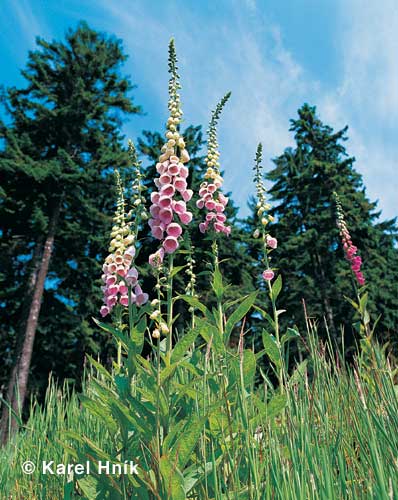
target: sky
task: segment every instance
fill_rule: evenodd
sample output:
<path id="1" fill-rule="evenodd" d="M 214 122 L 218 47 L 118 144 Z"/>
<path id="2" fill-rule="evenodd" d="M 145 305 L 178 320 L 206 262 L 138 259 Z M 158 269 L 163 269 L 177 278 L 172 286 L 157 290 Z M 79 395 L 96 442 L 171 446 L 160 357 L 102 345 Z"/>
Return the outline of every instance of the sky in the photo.
<path id="1" fill-rule="evenodd" d="M 34 49 L 37 34 L 46 39 L 62 39 L 67 28 L 76 26 L 79 20 L 85 20 L 92 28 L 111 33 L 123 40 L 125 52 L 130 56 L 123 69 L 137 86 L 133 93 L 136 103 L 142 105 L 145 115 L 132 117 L 123 130 L 127 137 L 136 139 L 144 129 L 162 131 L 167 117 L 167 45 L 171 36 L 175 38 L 182 84 L 181 96 L 186 126 L 190 124 L 207 126 L 211 111 L 219 99 L 229 90 L 232 96 L 221 118 L 219 128 L 221 166 L 225 173 L 225 190 L 230 192 L 243 217 L 248 212 L 247 201 L 255 189 L 251 181 L 253 160 L 258 142 L 263 142 L 265 171 L 272 168 L 272 159 L 294 144 L 288 121 L 297 116 L 297 109 L 305 102 L 316 106 L 319 118 L 337 130 L 349 125 L 347 151 L 356 158 L 355 168 L 362 175 L 370 200 L 378 200 L 382 219 L 398 216 L 398 177 L 394 169 L 398 166 L 398 4 L 395 0 L 365 1 L 359 0 L 166 0 L 0 0 L 0 55 L 1 59 L 0 84 L 20 86 L 24 83 L 19 71 L 24 67 L 29 49 Z"/>

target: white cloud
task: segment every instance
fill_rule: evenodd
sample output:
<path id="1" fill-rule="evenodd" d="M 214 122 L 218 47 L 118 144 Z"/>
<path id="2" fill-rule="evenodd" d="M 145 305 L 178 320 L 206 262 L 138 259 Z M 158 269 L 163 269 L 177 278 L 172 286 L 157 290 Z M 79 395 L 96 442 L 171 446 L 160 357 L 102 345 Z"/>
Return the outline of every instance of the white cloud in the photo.
<path id="1" fill-rule="evenodd" d="M 11 14 L 11 18 L 14 17 L 19 27 L 19 31 L 25 39 L 28 45 L 32 46 L 34 43 L 37 35 L 43 36 L 48 33 L 48 29 L 44 25 L 43 21 L 37 13 L 37 11 L 34 11 L 30 2 L 26 0 L 22 0 L 14 1 L 12 0 L 8 2 L 8 13 Z M 3 14 L 7 10 L 3 8 Z M 15 24 L 12 28 L 15 29 Z"/>
<path id="2" fill-rule="evenodd" d="M 380 207 L 383 211 L 382 218 L 397 216 L 397 202 L 398 183 L 395 171 L 398 165 L 398 147 L 396 142 L 398 113 L 398 37 L 396 28 L 398 24 L 398 4 L 393 0 L 386 0 L 376 3 L 351 0 L 351 2 L 340 2 L 340 10 L 341 32 L 338 38 L 340 42 L 337 48 L 341 62 L 341 80 L 336 89 L 319 95 L 319 110 L 323 119 L 338 129 L 349 123 L 347 150 L 351 154 L 357 158 L 356 167 L 363 176 L 368 195 L 372 201 L 378 198 Z"/>
<path id="3" fill-rule="evenodd" d="M 384 216 L 395 216 L 394 195 L 398 188 L 393 171 L 397 154 L 397 146 L 387 144 L 387 135 L 395 136 L 398 113 L 398 40 L 393 27 L 398 25 L 396 0 L 384 0 L 383 5 L 355 0 L 348 2 L 341 0 L 341 9 L 334 11 L 340 21 L 336 34 L 336 56 L 341 62 L 340 81 L 334 90 L 327 86 L 328 82 L 315 81 L 306 71 L 304 63 L 296 60 L 285 45 L 281 28 L 270 22 L 264 9 L 259 10 L 254 0 L 228 2 L 228 14 L 198 18 L 198 10 L 184 8 L 180 4 L 171 2 L 157 12 L 140 2 L 102 0 L 102 7 L 109 15 L 109 30 L 115 32 L 124 39 L 127 52 L 133 55 L 134 71 L 140 86 L 153 101 L 152 117 L 166 116 L 167 84 L 166 63 L 168 39 L 174 34 L 179 55 L 183 88 L 182 93 L 186 122 L 207 124 L 211 109 L 226 91 L 232 90 L 232 97 L 220 122 L 221 159 L 225 174 L 225 188 L 233 191 L 233 196 L 244 215 L 248 195 L 253 192 L 251 169 L 257 144 L 263 141 L 265 169 L 271 168 L 269 159 L 278 154 L 293 141 L 289 128 L 289 119 L 295 116 L 298 107 L 305 101 L 317 105 L 321 119 L 336 128 L 350 124 L 348 152 L 357 157 L 357 168 L 363 175 L 371 199 L 379 198 Z M 152 120 L 149 128 L 160 130 L 163 125 Z"/>

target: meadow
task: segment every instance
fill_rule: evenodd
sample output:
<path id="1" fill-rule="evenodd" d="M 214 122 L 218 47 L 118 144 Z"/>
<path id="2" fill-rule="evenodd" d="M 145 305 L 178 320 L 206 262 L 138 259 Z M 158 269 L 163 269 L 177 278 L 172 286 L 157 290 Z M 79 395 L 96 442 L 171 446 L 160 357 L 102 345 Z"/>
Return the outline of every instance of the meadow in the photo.
<path id="1" fill-rule="evenodd" d="M 398 440 L 397 435 L 398 403 L 394 375 L 381 350 L 375 347 L 375 366 L 361 365 L 355 370 L 345 366 L 344 360 L 330 350 L 330 346 L 317 343 L 315 332 L 311 328 L 308 347 L 310 351 L 307 363 L 297 368 L 290 377 L 283 396 L 267 384 L 253 392 L 245 383 L 226 378 L 226 396 L 222 384 L 216 384 L 189 349 L 184 359 L 192 368 L 179 367 L 170 382 L 192 396 L 187 408 L 177 402 L 185 398 L 183 394 L 174 395 L 169 409 L 172 422 L 171 431 L 178 425 L 177 434 L 162 443 L 163 458 L 167 450 L 173 454 L 173 442 L 186 445 L 190 439 L 189 429 L 178 432 L 185 417 L 188 426 L 199 422 L 204 412 L 201 402 L 203 393 L 207 393 L 208 408 L 214 408 L 206 424 L 201 425 L 197 444 L 190 443 L 185 456 L 186 464 L 173 474 L 167 472 L 156 482 L 156 463 L 146 465 L 148 472 L 147 480 L 153 482 L 154 492 L 130 476 L 125 483 L 116 477 L 111 480 L 87 480 L 60 476 L 42 475 L 37 471 L 31 475 L 22 474 L 20 465 L 29 459 L 38 464 L 43 460 L 53 460 L 57 463 L 69 463 L 76 457 L 115 457 L 122 452 L 121 435 L 114 431 L 118 421 L 117 412 L 102 409 L 99 403 L 86 407 L 84 401 L 96 401 L 106 391 L 110 398 L 116 397 L 116 390 L 101 369 L 92 368 L 87 375 L 83 403 L 75 393 L 68 393 L 50 383 L 44 407 L 32 406 L 30 419 L 2 452 L 0 490 L 6 499 L 118 498 L 269 499 L 396 498 L 398 493 L 397 466 Z M 126 415 L 124 424 L 127 431 L 137 428 L 136 413 L 130 410 L 130 418 Z M 153 437 L 148 428 L 141 443 L 142 450 L 149 446 Z M 198 370 L 202 369 L 194 388 L 192 366 Z M 239 357 L 239 353 L 231 353 L 231 362 Z M 72 440 L 66 437 L 71 431 L 77 436 Z"/>

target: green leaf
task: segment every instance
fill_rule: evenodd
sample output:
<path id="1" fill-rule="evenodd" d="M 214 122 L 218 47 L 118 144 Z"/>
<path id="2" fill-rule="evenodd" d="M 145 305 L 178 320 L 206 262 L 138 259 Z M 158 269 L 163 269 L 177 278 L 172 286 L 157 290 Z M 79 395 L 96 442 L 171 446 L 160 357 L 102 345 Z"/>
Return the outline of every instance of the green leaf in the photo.
<path id="1" fill-rule="evenodd" d="M 228 340 L 235 325 L 246 315 L 253 305 L 256 299 L 258 291 L 254 291 L 242 301 L 242 302 L 230 316 L 227 321 L 225 327 L 226 340 Z"/>
<path id="2" fill-rule="evenodd" d="M 182 430 L 182 429 L 186 423 L 183 419 L 179 421 L 174 423 L 170 428 L 168 433 L 164 439 L 162 447 L 162 453 L 164 454 L 168 454 L 176 438 L 176 436 L 181 434 Z"/>
<path id="3" fill-rule="evenodd" d="M 114 327 L 113 326 L 102 322 L 93 317 L 93 321 L 102 329 L 108 333 L 109 333 L 114 336 L 124 335 L 123 334 L 123 332 L 122 332 L 118 329 Z"/>
<path id="4" fill-rule="evenodd" d="M 360 298 L 360 309 L 363 313 L 364 312 L 368 301 L 368 292 L 365 292 Z"/>
<path id="5" fill-rule="evenodd" d="M 224 413 L 222 409 L 218 409 L 218 411 L 212 413 L 209 417 L 209 425 L 211 433 L 213 437 L 218 437 L 226 432 L 228 427 L 228 416 Z"/>
<path id="6" fill-rule="evenodd" d="M 276 417 L 285 407 L 287 403 L 287 399 L 286 395 L 282 394 L 278 394 L 274 396 L 273 396 L 271 400 L 267 403 L 267 407 L 266 414 L 269 419 Z"/>
<path id="7" fill-rule="evenodd" d="M 188 303 L 191 306 L 199 310 L 204 314 L 209 314 L 209 312 L 205 305 L 203 304 L 195 297 L 187 295 L 181 295 L 177 297 L 177 299 L 181 299 Z"/>
<path id="8" fill-rule="evenodd" d="M 87 357 L 91 365 L 92 365 L 96 368 L 97 372 L 104 376 L 105 379 L 109 380 L 113 380 L 111 373 L 109 373 L 103 365 L 92 358 L 90 355 L 86 354 Z"/>
<path id="9" fill-rule="evenodd" d="M 165 381 L 172 377 L 178 365 L 178 362 L 167 366 L 161 371 L 160 376 L 160 383 L 164 385 Z"/>
<path id="10" fill-rule="evenodd" d="M 117 401 L 111 402 L 111 410 L 114 417 L 119 423 L 121 431 L 127 436 L 129 431 L 133 431 L 137 430 L 140 434 L 147 435 L 148 430 L 145 426 L 146 422 L 141 418 L 135 418 L 126 406 L 121 403 Z"/>
<path id="11" fill-rule="evenodd" d="M 287 403 L 287 397 L 283 394 L 278 394 L 274 395 L 268 403 L 264 403 L 255 393 L 252 397 L 254 403 L 259 413 L 260 418 L 256 418 L 255 421 L 259 422 L 263 420 L 271 419 L 277 416 L 285 407 Z"/>
<path id="12" fill-rule="evenodd" d="M 76 480 L 79 487 L 87 498 L 91 500 L 99 500 L 99 496 L 100 492 L 97 491 L 97 482 L 94 476 L 86 476 L 81 479 Z"/>
<path id="13" fill-rule="evenodd" d="M 289 379 L 288 384 L 291 385 L 302 382 L 304 378 L 308 362 L 308 359 L 306 359 L 299 364 L 298 364 L 296 368 L 292 374 Z"/>
<path id="14" fill-rule="evenodd" d="M 354 301 L 350 298 L 344 295 L 345 300 L 347 300 L 352 306 L 353 307 L 357 310 L 359 310 L 359 305 Z"/>
<path id="15" fill-rule="evenodd" d="M 263 345 L 266 353 L 272 362 L 279 368 L 281 364 L 281 358 L 280 351 L 274 336 L 270 334 L 263 328 L 262 335 Z"/>
<path id="16" fill-rule="evenodd" d="M 287 342 L 298 337 L 300 337 L 300 335 L 298 331 L 292 328 L 287 328 L 287 332 L 281 337 L 281 344 L 283 345 Z"/>
<path id="17" fill-rule="evenodd" d="M 183 269 L 188 265 L 183 265 L 181 266 L 177 266 L 173 267 L 172 271 L 169 275 L 170 278 L 174 277 L 176 275 Z"/>
<path id="18" fill-rule="evenodd" d="M 102 402 L 105 404 L 101 404 L 97 401 L 95 401 L 87 396 L 80 394 L 79 399 L 84 408 L 93 416 L 99 419 L 106 427 L 110 433 L 116 432 L 117 428 L 116 424 L 112 417 L 108 408 L 108 400 Z"/>
<path id="19" fill-rule="evenodd" d="M 240 356 L 233 359 L 232 365 L 235 373 L 234 374 L 236 379 L 240 384 L 241 376 L 240 371 L 242 362 L 243 382 L 245 387 L 250 386 L 254 381 L 255 374 L 256 370 L 256 358 L 254 353 L 249 349 L 245 349 L 242 354 L 243 358 L 241 362 Z"/>
<path id="20" fill-rule="evenodd" d="M 213 276 L 212 287 L 214 291 L 216 296 L 219 300 L 223 297 L 224 289 L 222 281 L 222 276 L 220 271 L 218 267 L 217 266 L 213 273 Z"/>
<path id="21" fill-rule="evenodd" d="M 185 335 L 179 340 L 173 349 L 171 356 L 171 363 L 181 360 L 188 350 L 190 346 L 194 343 L 199 333 L 197 328 L 192 329 Z"/>
<path id="22" fill-rule="evenodd" d="M 257 305 L 253 305 L 254 309 L 260 312 L 260 313 L 263 317 L 263 318 L 267 320 L 273 330 L 275 330 L 275 323 L 272 317 L 264 310 L 258 306 Z"/>
<path id="23" fill-rule="evenodd" d="M 176 463 L 171 461 L 167 455 L 163 455 L 160 459 L 160 470 L 165 486 L 166 494 L 165 498 L 172 500 L 185 500 L 186 498 L 184 488 L 184 484 L 183 477 L 181 473 L 176 467 Z"/>
<path id="24" fill-rule="evenodd" d="M 217 354 L 220 354 L 224 352 L 225 348 L 224 344 L 221 338 L 218 328 L 213 325 L 208 323 L 204 320 L 200 318 L 196 318 L 196 327 L 199 333 L 207 343 L 212 342 L 212 346 Z"/>
<path id="25" fill-rule="evenodd" d="M 119 396 L 122 398 L 126 398 L 129 394 L 130 383 L 128 377 L 122 374 L 116 374 L 114 378 L 115 380 L 115 384 L 117 388 Z"/>
<path id="26" fill-rule="evenodd" d="M 177 461 L 178 465 L 181 470 L 185 467 L 198 441 L 208 417 L 192 417 L 187 423 L 184 429 L 179 437 L 176 441 L 170 453 L 170 457 L 173 462 Z"/>
<path id="27" fill-rule="evenodd" d="M 143 317 L 136 326 L 132 326 L 130 331 L 130 335 L 132 343 L 133 350 L 135 354 L 141 354 L 143 349 L 145 332 L 147 325 L 147 321 L 146 317 Z"/>
<path id="28" fill-rule="evenodd" d="M 279 274 L 275 281 L 272 285 L 271 292 L 271 297 L 274 302 L 276 301 L 279 294 L 282 288 L 282 278 L 280 274 Z"/>

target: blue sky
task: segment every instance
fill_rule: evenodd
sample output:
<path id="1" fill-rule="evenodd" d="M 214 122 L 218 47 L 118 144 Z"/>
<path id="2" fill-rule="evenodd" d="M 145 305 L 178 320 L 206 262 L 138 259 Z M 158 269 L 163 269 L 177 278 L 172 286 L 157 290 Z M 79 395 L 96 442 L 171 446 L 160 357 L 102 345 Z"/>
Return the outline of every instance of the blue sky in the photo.
<path id="1" fill-rule="evenodd" d="M 225 92 L 231 89 L 232 97 L 222 117 L 219 129 L 222 167 L 225 172 L 225 189 L 231 190 L 243 216 L 247 211 L 247 197 L 253 193 L 251 170 L 257 142 L 261 141 L 265 149 L 265 169 L 271 168 L 271 159 L 293 143 L 288 123 L 303 102 L 317 105 L 319 118 L 337 129 L 349 124 L 347 151 L 357 159 L 356 168 L 363 176 L 369 198 L 378 200 L 383 218 L 398 216 L 397 202 L 398 178 L 395 170 L 398 163 L 398 3 L 394 0 L 381 0 L 377 2 L 354 0 L 216 0 L 210 1 L 174 0 L 2 0 L 0 40 L 1 72 L 0 83 L 7 85 L 22 85 L 19 69 L 24 66 L 28 50 L 34 48 L 36 34 L 46 38 L 61 38 L 67 28 L 84 18 L 93 28 L 114 33 L 124 41 L 125 50 L 130 56 L 124 68 L 138 87 L 134 92 L 137 103 L 142 105 L 147 115 L 133 118 L 124 128 L 125 133 L 134 140 L 143 129 L 162 130 L 167 114 L 167 45 L 170 37 L 175 36 L 180 65 L 183 88 L 181 94 L 186 124 L 207 124 L 210 111 Z"/>

